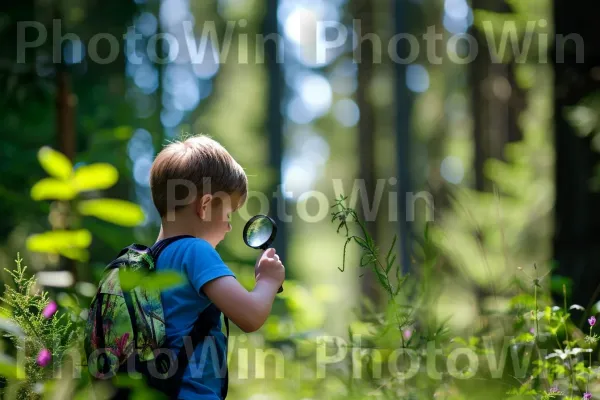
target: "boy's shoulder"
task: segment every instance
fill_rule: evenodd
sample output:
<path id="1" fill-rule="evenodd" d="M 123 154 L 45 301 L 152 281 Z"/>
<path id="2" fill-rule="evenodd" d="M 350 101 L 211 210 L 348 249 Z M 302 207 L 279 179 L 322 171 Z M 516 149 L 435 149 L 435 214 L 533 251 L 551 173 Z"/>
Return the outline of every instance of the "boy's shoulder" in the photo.
<path id="1" fill-rule="evenodd" d="M 195 237 L 183 237 L 173 242 L 161 251 L 160 256 L 158 259 L 158 264 L 165 259 L 170 260 L 175 258 L 185 263 L 191 263 L 195 264 L 200 263 L 204 260 L 213 260 L 217 259 L 222 262 L 220 255 L 209 242 L 204 239 Z"/>
<path id="2" fill-rule="evenodd" d="M 209 242 L 203 239 L 193 237 L 178 240 L 167 247 L 161 254 L 157 261 L 156 266 L 157 270 L 174 270 L 186 274 L 188 278 L 189 282 L 196 292 L 199 292 L 206 283 L 214 279 L 225 276 L 235 276 L 232 270 L 227 266 L 218 253 Z"/>
<path id="3" fill-rule="evenodd" d="M 203 249 L 205 248 L 215 250 L 209 242 L 202 238 L 195 237 L 191 235 L 180 235 L 163 239 L 166 240 L 170 240 L 171 243 L 165 247 L 165 250 L 169 248 L 180 248 L 187 249 L 185 248 Z"/>

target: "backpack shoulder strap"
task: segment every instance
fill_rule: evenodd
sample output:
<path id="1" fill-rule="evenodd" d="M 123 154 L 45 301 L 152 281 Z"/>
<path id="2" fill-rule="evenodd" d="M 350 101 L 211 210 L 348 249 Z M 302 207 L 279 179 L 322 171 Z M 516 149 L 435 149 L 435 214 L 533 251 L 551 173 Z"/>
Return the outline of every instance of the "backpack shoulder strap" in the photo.
<path id="1" fill-rule="evenodd" d="M 178 240 L 186 238 L 194 238 L 190 235 L 180 235 L 178 236 L 170 237 L 159 241 L 149 249 L 146 246 L 132 245 L 122 251 L 119 257 L 111 264 L 118 264 L 121 257 L 126 254 L 128 249 L 133 248 L 147 250 L 153 259 L 155 264 L 161 252 L 170 244 Z M 133 322 L 136 315 L 131 292 L 124 289 L 123 295 L 128 312 Z M 136 323 L 132 323 L 133 342 L 136 349 L 138 348 L 138 327 Z M 154 264 L 154 270 L 156 267 Z"/>
<path id="2" fill-rule="evenodd" d="M 189 357 L 195 352 L 196 348 L 205 337 L 209 336 L 211 328 L 214 326 L 213 319 L 209 314 L 214 311 L 216 307 L 214 304 L 209 304 L 203 311 L 199 313 L 197 318 L 189 334 L 191 341 L 192 354 L 189 354 L 185 345 L 185 339 L 177 354 L 177 370 L 173 378 L 175 391 L 172 398 L 173 399 L 177 398 L 181 386 L 181 382 L 189 364 Z M 227 330 L 227 340 L 229 336 L 229 325 L 227 320 L 226 324 Z"/>
<path id="3" fill-rule="evenodd" d="M 150 249 L 152 256 L 156 262 L 158 258 L 162 252 L 166 247 L 172 243 L 181 239 L 188 238 L 195 238 L 191 235 L 179 235 L 163 239 L 155 243 Z"/>
<path id="4" fill-rule="evenodd" d="M 222 390 L 222 397 L 224 400 L 227 396 L 228 390 L 228 382 L 229 384 L 228 377 L 228 368 L 226 368 L 225 382 L 223 383 Z M 224 319 L 226 330 L 226 342 L 228 345 L 230 331 L 229 333 L 229 319 L 223 314 L 224 315 Z"/>

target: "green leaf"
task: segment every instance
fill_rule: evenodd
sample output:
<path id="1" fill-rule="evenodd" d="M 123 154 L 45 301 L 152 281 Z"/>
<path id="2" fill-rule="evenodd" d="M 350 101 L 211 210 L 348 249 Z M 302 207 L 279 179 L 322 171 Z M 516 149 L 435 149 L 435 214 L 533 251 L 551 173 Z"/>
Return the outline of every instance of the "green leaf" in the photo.
<path id="1" fill-rule="evenodd" d="M 169 289 L 181 285 L 185 280 L 183 275 L 175 271 L 165 271 L 163 272 L 157 272 L 151 275 L 145 279 L 143 283 L 143 287 L 148 289 L 163 290 Z"/>
<path id="2" fill-rule="evenodd" d="M 389 273 L 392 268 L 394 265 L 396 258 L 396 254 L 394 254 L 391 259 L 392 260 L 388 260 L 388 265 L 386 267 L 386 273 Z"/>
<path id="3" fill-rule="evenodd" d="M 40 234 L 33 235 L 28 238 L 26 242 L 26 246 L 30 251 L 35 252 L 62 254 L 73 248 L 85 249 L 90 245 L 92 239 L 91 234 L 88 230 L 82 229 L 83 230 L 72 231 L 62 230 L 50 231 Z"/>
<path id="4" fill-rule="evenodd" d="M 60 248 L 58 253 L 67 258 L 74 260 L 83 262 L 87 262 L 89 259 L 89 252 L 87 249 L 77 248 Z"/>
<path id="5" fill-rule="evenodd" d="M 395 256 L 395 247 L 397 239 L 397 235 L 394 235 L 392 243 L 386 256 L 386 261 L 388 264 L 392 264 L 390 262 L 392 254 Z M 426 229 L 427 231 L 427 228 Z M 393 264 L 393 261 L 392 262 Z"/>
<path id="6" fill-rule="evenodd" d="M 120 269 L 119 272 L 119 278 L 122 290 L 131 290 L 137 286 L 140 285 L 141 281 L 145 278 L 147 274 L 140 270 Z"/>
<path id="7" fill-rule="evenodd" d="M 79 202 L 78 209 L 82 215 L 91 216 L 122 226 L 133 227 L 138 225 L 144 220 L 145 216 L 141 207 L 134 203 L 122 200 L 114 199 L 95 199 Z"/>
<path id="8" fill-rule="evenodd" d="M 374 323 L 359 321 L 355 321 L 350 324 L 348 329 L 354 333 L 363 336 L 371 336 L 377 332 L 377 328 Z M 348 336 L 351 338 L 353 336 Z"/>
<path id="9" fill-rule="evenodd" d="M 116 168 L 110 164 L 106 163 L 97 163 L 90 165 L 81 167 L 76 170 L 74 174 L 74 184 L 79 191 L 99 190 L 111 188 L 118 180 L 118 172 Z"/>
<path id="10" fill-rule="evenodd" d="M 17 365 L 15 361 L 12 360 L 5 356 L 1 356 L 0 359 L 0 375 L 8 379 L 25 379 L 26 375 L 24 370 L 21 366 Z"/>
<path id="11" fill-rule="evenodd" d="M 125 290 L 131 290 L 138 286 L 151 290 L 164 290 L 181 285 L 185 280 L 183 275 L 175 271 L 170 271 L 151 273 L 147 273 L 141 270 L 121 269 L 119 272 L 119 277 L 122 289 Z"/>
<path id="12" fill-rule="evenodd" d="M 521 334 L 511 340 L 511 343 L 514 344 L 525 343 L 529 343 L 534 342 L 535 338 L 534 334 L 528 333 L 521 333 Z"/>
<path id="13" fill-rule="evenodd" d="M 375 261 L 376 259 L 373 255 L 369 253 L 366 253 L 361 256 L 360 265 L 362 267 L 363 267 Z"/>
<path id="14" fill-rule="evenodd" d="M 353 238 L 355 239 L 356 243 L 360 245 L 361 247 L 365 249 L 369 249 L 369 248 L 366 241 L 362 238 L 358 236 L 354 236 Z"/>
<path id="15" fill-rule="evenodd" d="M 66 180 L 73 174 L 73 167 L 71 161 L 63 154 L 49 147 L 45 146 L 38 151 L 38 159 L 43 169 L 50 175 L 61 180 Z"/>
<path id="16" fill-rule="evenodd" d="M 69 181 L 64 181 L 53 178 L 44 178 L 37 182 L 32 188 L 30 193 L 32 198 L 37 201 L 50 199 L 55 200 L 71 200 L 77 195 L 77 191 Z"/>
<path id="17" fill-rule="evenodd" d="M 76 298 L 74 296 L 67 293 L 62 293 L 57 297 L 57 301 L 60 306 L 69 309 L 76 309 L 78 306 Z"/>

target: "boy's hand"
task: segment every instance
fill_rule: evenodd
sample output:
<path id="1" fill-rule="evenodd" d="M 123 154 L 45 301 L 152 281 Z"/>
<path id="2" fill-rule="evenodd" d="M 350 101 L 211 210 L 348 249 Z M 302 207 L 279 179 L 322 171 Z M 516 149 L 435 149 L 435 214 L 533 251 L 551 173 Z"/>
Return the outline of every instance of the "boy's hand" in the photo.
<path id="1" fill-rule="evenodd" d="M 260 255 L 255 266 L 255 273 L 256 281 L 262 280 L 266 280 L 271 282 L 279 288 L 282 285 L 285 278 L 285 269 L 278 256 L 274 248 L 269 248 Z"/>

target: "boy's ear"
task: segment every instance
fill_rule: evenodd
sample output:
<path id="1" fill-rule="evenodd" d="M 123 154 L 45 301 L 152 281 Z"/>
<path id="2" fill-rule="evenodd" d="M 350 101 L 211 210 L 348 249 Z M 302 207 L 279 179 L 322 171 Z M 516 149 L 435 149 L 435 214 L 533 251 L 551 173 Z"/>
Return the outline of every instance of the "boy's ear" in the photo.
<path id="1" fill-rule="evenodd" d="M 203 220 L 208 219 L 210 218 L 210 214 L 211 210 L 210 205 L 211 202 L 213 197 L 212 194 L 204 194 L 199 200 L 196 204 L 196 212 L 199 218 Z"/>

